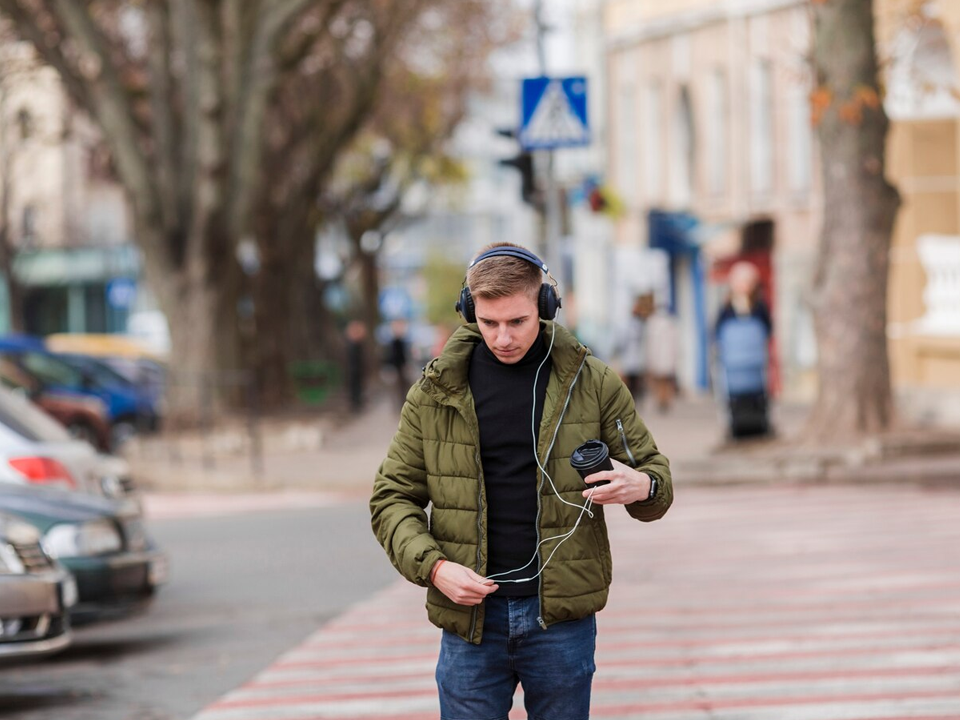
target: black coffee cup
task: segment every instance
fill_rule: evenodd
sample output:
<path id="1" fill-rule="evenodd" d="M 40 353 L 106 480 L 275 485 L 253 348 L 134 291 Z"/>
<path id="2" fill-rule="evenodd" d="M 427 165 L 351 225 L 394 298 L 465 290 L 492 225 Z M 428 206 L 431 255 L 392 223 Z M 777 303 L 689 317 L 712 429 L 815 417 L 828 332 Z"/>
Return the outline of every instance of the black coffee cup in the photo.
<path id="1" fill-rule="evenodd" d="M 613 470 L 613 466 L 609 456 L 609 450 L 605 443 L 599 440 L 590 440 L 578 447 L 573 453 L 570 459 L 571 466 L 578 471 L 585 483 L 588 476 L 604 470 Z M 592 487 L 608 484 L 610 480 L 602 480 L 592 483 L 586 483 Z"/>

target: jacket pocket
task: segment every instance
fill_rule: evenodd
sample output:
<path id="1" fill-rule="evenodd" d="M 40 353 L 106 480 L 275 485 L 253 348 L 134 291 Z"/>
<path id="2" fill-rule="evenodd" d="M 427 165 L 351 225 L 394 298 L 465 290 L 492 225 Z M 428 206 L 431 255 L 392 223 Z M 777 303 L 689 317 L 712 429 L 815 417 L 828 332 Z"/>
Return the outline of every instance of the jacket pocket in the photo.
<path id="1" fill-rule="evenodd" d="M 593 533 L 597 556 L 601 569 L 604 586 L 609 587 L 612 581 L 612 560 L 606 528 L 602 521 L 600 522 L 591 522 L 590 526 Z"/>

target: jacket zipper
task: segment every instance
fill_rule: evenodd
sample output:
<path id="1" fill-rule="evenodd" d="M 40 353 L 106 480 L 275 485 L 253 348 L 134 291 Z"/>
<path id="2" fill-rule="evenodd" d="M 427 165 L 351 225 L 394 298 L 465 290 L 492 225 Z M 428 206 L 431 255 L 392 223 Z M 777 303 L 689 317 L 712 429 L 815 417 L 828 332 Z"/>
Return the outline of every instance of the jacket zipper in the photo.
<path id="1" fill-rule="evenodd" d="M 631 466 L 635 468 L 636 466 L 636 461 L 632 453 L 629 448 L 621 419 L 616 419 L 616 425 L 618 429 L 623 447 L 630 461 Z"/>
<path id="2" fill-rule="evenodd" d="M 586 362 L 586 356 L 584 356 L 570 385 L 565 402 L 557 421 L 552 438 L 541 464 L 544 469 L 548 466 L 549 456 L 554 446 L 562 420 L 568 408 L 572 396 L 572 392 Z M 540 543 L 541 539 L 540 526 L 541 504 L 542 490 L 545 479 L 541 470 L 541 481 L 538 488 L 537 499 L 538 507 L 536 528 L 538 548 L 538 561 L 539 570 L 543 569 L 542 563 L 543 557 Z M 543 631 L 548 627 L 543 619 L 543 606 L 542 595 L 543 575 L 542 571 L 538 578 L 538 604 L 539 610 L 537 621 Z"/>
<path id="3" fill-rule="evenodd" d="M 478 469 L 478 505 L 477 524 L 478 538 L 476 560 L 475 572 L 480 573 L 481 565 L 481 552 L 483 533 L 482 525 L 483 511 L 483 470 L 479 450 L 477 450 L 475 457 Z M 472 611 L 470 632 L 471 642 L 475 633 L 478 617 L 479 605 L 475 605 Z"/>

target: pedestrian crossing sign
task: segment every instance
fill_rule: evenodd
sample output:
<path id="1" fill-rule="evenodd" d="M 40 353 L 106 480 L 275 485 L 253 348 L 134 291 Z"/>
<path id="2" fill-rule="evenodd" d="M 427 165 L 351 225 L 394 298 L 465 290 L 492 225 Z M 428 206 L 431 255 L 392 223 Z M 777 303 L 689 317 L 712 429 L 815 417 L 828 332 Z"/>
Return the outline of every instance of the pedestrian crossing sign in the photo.
<path id="1" fill-rule="evenodd" d="M 584 76 L 560 78 L 541 77 L 524 79 L 522 89 L 522 121 L 519 137 L 520 143 L 525 150 L 551 149 L 582 146 L 590 144 L 590 134 L 587 113 L 587 82 Z"/>

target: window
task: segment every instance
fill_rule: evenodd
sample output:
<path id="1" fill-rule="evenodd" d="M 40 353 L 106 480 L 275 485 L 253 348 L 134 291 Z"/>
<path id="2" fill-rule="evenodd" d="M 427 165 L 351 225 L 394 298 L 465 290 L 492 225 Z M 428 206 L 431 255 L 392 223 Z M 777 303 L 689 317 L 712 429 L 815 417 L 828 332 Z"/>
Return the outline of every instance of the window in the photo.
<path id="1" fill-rule="evenodd" d="M 811 110 L 809 100 L 809 88 L 801 81 L 790 85 L 788 100 L 788 129 L 790 141 L 786 144 L 789 155 L 789 187 L 792 192 L 801 192 L 808 190 L 811 184 L 811 168 L 813 148 L 811 122 Z"/>
<path id="2" fill-rule="evenodd" d="M 21 140 L 27 140 L 33 136 L 34 132 L 34 121 L 30 111 L 26 108 L 20 108 L 17 113 L 16 120 L 20 135 Z"/>
<path id="3" fill-rule="evenodd" d="M 65 428 L 26 398 L 19 396 L 16 392 L 5 389 L 0 389 L 0 422 L 15 433 L 30 441 L 37 442 L 65 442 L 72 439 Z"/>
<path id="4" fill-rule="evenodd" d="M 763 194 L 771 192 L 773 188 L 773 102 L 772 71 L 769 61 L 757 60 L 750 68 L 750 88 L 751 92 L 750 119 L 750 170 L 751 188 L 754 193 Z"/>
<path id="5" fill-rule="evenodd" d="M 713 195 L 722 195 L 726 190 L 728 162 L 728 127 L 727 80 L 725 72 L 720 68 L 710 74 L 707 87 L 707 115 L 705 119 L 705 128 L 707 147 L 707 180 L 709 192 Z"/>
<path id="6" fill-rule="evenodd" d="M 36 235 L 36 209 L 34 205 L 28 204 L 22 209 L 22 215 L 21 240 L 24 245 L 29 245 L 33 243 Z"/>
<path id="7" fill-rule="evenodd" d="M 673 205 L 679 207 L 688 207 L 692 200 L 695 169 L 695 132 L 691 97 L 688 87 L 684 85 L 679 89 L 675 112 L 675 120 L 671 128 L 673 137 L 670 167 L 670 200 Z"/>
<path id="8" fill-rule="evenodd" d="M 620 90 L 619 105 L 618 130 L 619 150 L 617 162 L 617 183 L 619 191 L 626 201 L 628 207 L 634 206 L 637 201 L 637 165 L 638 161 L 637 144 L 637 118 L 636 93 L 634 85 L 623 85 Z"/>
<path id="9" fill-rule="evenodd" d="M 84 384 L 83 375 L 78 371 L 53 357 L 44 354 L 27 351 L 21 355 L 21 361 L 24 368 L 46 384 L 55 385 L 71 388 L 82 388 Z"/>
<path id="10" fill-rule="evenodd" d="M 648 203 L 655 204 L 660 201 L 662 192 L 662 126 L 661 122 L 662 104 L 662 91 L 659 83 L 653 82 L 645 88 L 642 112 L 644 133 L 645 137 L 643 159 L 643 174 L 645 193 Z"/>

